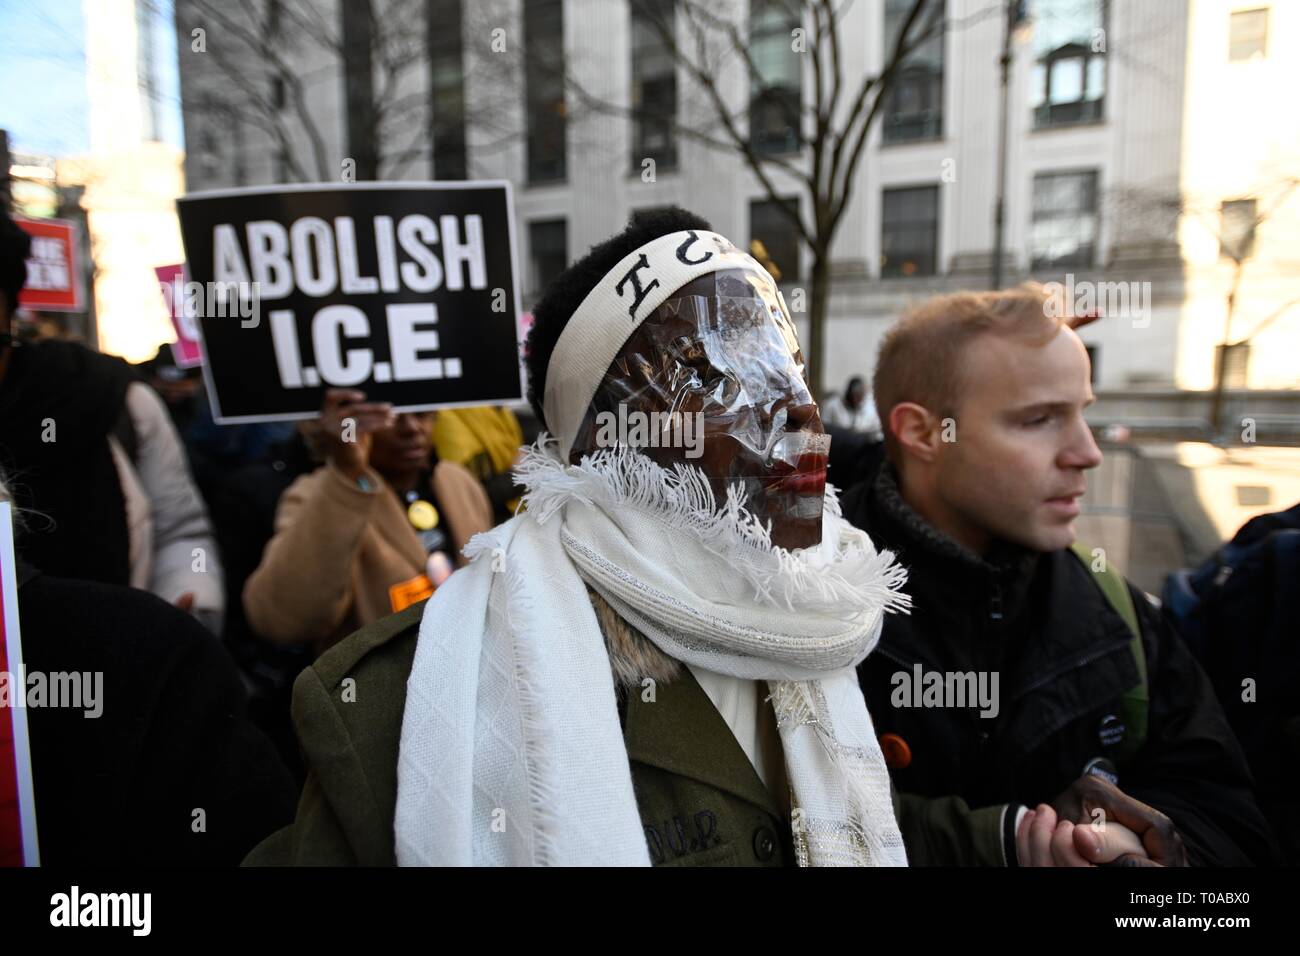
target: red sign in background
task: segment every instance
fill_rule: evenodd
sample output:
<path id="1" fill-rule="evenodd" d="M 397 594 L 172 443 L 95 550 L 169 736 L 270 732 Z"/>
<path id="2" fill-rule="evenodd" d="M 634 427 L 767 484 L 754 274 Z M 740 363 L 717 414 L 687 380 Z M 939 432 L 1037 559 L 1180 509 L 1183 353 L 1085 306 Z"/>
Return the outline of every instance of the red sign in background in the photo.
<path id="1" fill-rule="evenodd" d="M 18 305 L 23 308 L 41 311 L 82 311 L 80 278 L 77 263 L 77 223 L 65 220 L 14 217 L 14 221 L 32 237 L 32 250 L 27 262 L 27 283 L 18 298 Z"/>

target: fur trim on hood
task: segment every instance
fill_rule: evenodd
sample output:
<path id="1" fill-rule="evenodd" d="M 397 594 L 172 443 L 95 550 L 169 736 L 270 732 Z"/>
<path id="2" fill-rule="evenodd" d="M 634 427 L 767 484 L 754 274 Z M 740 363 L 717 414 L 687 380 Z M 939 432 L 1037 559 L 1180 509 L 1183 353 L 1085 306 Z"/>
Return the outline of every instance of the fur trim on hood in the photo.
<path id="1" fill-rule="evenodd" d="M 615 684 L 629 692 L 639 692 L 645 678 L 651 678 L 657 683 L 669 683 L 680 675 L 681 663 L 665 654 L 637 629 L 626 621 L 589 585 L 588 592 L 606 645 Z"/>

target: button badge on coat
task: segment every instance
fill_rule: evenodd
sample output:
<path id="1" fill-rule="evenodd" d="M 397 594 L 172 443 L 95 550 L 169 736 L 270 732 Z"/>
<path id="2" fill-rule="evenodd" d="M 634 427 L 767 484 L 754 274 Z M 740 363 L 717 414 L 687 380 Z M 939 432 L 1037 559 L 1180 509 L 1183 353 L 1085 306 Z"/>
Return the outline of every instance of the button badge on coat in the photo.
<path id="1" fill-rule="evenodd" d="M 1113 785 L 1118 786 L 1119 782 L 1118 769 L 1112 761 L 1103 757 L 1094 757 L 1084 766 L 1082 776 L 1094 775 L 1108 781 Z"/>
<path id="2" fill-rule="evenodd" d="M 1118 745 L 1123 739 L 1126 731 L 1126 727 L 1120 718 L 1114 714 L 1107 714 L 1101 719 L 1098 729 L 1099 742 L 1104 747 L 1112 747 Z"/>
<path id="3" fill-rule="evenodd" d="M 912 760 L 912 753 L 908 744 L 901 736 L 893 733 L 880 734 L 879 742 L 888 769 L 903 769 L 909 766 Z"/>
<path id="4" fill-rule="evenodd" d="M 418 499 L 409 504 L 407 511 L 408 519 L 413 526 L 419 531 L 427 531 L 434 528 L 439 524 L 440 518 L 436 508 L 429 501 Z"/>

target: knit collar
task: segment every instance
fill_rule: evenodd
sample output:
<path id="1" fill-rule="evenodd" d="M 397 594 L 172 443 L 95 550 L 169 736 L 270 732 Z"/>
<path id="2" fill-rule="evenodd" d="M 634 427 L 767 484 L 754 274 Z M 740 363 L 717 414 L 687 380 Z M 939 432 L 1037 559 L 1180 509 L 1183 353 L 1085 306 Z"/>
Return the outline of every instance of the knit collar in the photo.
<path id="1" fill-rule="evenodd" d="M 907 563 L 934 562 L 944 565 L 946 571 L 981 581 L 993 577 L 1005 580 L 1027 578 L 1037 563 L 1038 553 L 1003 540 L 996 541 L 987 556 L 982 557 L 926 521 L 902 496 L 894 466 L 887 461 L 876 474 L 872 497 L 880 518 L 889 526 L 883 530 L 883 547 L 900 547 Z"/>

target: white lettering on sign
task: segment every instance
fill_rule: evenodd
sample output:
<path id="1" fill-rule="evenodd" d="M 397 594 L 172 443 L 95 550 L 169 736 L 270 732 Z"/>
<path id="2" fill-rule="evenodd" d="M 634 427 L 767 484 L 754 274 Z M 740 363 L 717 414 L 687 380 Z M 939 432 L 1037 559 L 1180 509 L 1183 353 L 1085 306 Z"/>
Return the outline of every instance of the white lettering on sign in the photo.
<path id="1" fill-rule="evenodd" d="M 482 236 L 481 216 L 471 215 L 465 217 L 465 238 L 462 242 L 458 237 L 455 216 L 445 215 L 440 217 L 445 267 L 448 290 L 459 291 L 465 287 L 462 266 L 467 266 L 470 274 L 470 289 L 486 289 L 486 267 Z"/>
<path id="2" fill-rule="evenodd" d="M 292 292 L 294 279 L 288 256 L 289 250 L 288 233 L 280 222 L 269 221 L 250 221 L 246 228 L 251 253 L 252 275 L 253 280 L 259 282 L 263 295 L 269 298 L 280 298 Z"/>
<path id="3" fill-rule="evenodd" d="M 217 283 L 237 282 L 246 283 L 250 281 L 235 229 L 232 224 L 217 224 L 214 228 L 213 238 L 214 278 Z"/>
<path id="4" fill-rule="evenodd" d="M 295 221 L 289 231 L 295 282 L 299 290 L 310 296 L 320 297 L 333 293 L 337 284 L 334 235 L 328 224 L 320 218 L 308 216 Z"/>
<path id="5" fill-rule="evenodd" d="M 375 215 L 367 227 L 373 232 L 373 258 L 363 264 L 358 245 L 358 224 L 352 216 L 337 216 L 332 223 L 316 216 L 304 216 L 287 225 L 266 219 L 246 223 L 247 259 L 234 225 L 225 222 L 213 226 L 213 274 L 216 282 L 259 282 L 264 299 L 283 298 L 295 290 L 319 298 L 341 291 L 346 294 L 392 293 L 404 289 L 421 294 L 444 287 L 449 291 L 487 289 L 487 263 L 481 215 L 441 215 L 436 221 L 423 214 L 408 214 L 395 223 L 391 216 Z M 441 258 L 434 251 L 440 246 Z"/>
<path id="6" fill-rule="evenodd" d="M 433 303 L 391 304 L 387 310 L 390 346 L 393 359 L 393 374 L 399 380 L 437 379 L 444 376 L 443 360 L 439 358 L 421 358 L 419 352 L 424 351 L 436 351 L 439 347 L 439 337 L 436 330 L 419 330 L 419 325 L 434 325 L 437 321 L 437 309 Z"/>
<path id="7" fill-rule="evenodd" d="M 385 307 L 391 362 L 376 362 L 372 349 L 362 347 L 344 348 L 343 339 L 367 339 L 370 335 L 370 322 L 363 311 L 352 305 L 325 306 L 312 317 L 310 334 L 315 360 L 314 366 L 304 368 L 293 310 L 279 309 L 269 311 L 272 342 L 281 383 L 287 389 L 318 386 L 354 386 L 373 378 L 382 382 L 459 378 L 463 374 L 460 357 L 436 357 L 426 354 L 439 350 L 439 333 L 431 327 L 438 322 L 437 307 L 431 303 L 390 303 Z"/>
<path id="8" fill-rule="evenodd" d="M 432 220 L 422 215 L 416 214 L 404 217 L 398 225 L 398 239 L 404 251 L 411 256 L 413 262 L 401 264 L 400 275 L 407 288 L 417 292 L 432 292 L 442 284 L 443 276 L 441 265 L 426 244 L 438 242 L 437 230 Z"/>
<path id="9" fill-rule="evenodd" d="M 50 237 L 32 237 L 30 257 L 26 260 L 27 272 L 26 287 L 33 290 L 46 291 L 62 291 L 71 287 L 71 274 L 66 243 Z"/>
<path id="10" fill-rule="evenodd" d="M 377 292 L 379 287 L 377 277 L 359 275 L 354 220 L 350 217 L 340 217 L 335 219 L 342 288 L 343 292 L 349 294 L 365 294 Z"/>
<path id="11" fill-rule="evenodd" d="M 379 281 L 381 290 L 387 294 L 399 290 L 393 221 L 390 216 L 377 215 L 374 220 L 376 245 L 379 271 Z"/>
<path id="12" fill-rule="evenodd" d="M 364 338 L 369 334 L 369 322 L 364 312 L 354 306 L 346 305 L 332 305 L 321 309 L 314 318 L 312 325 L 313 344 L 316 360 L 316 369 L 323 381 L 336 386 L 350 386 L 359 384 L 370 377 L 373 363 L 372 353 L 367 349 L 350 349 L 344 352 L 341 343 L 341 336 Z"/>

